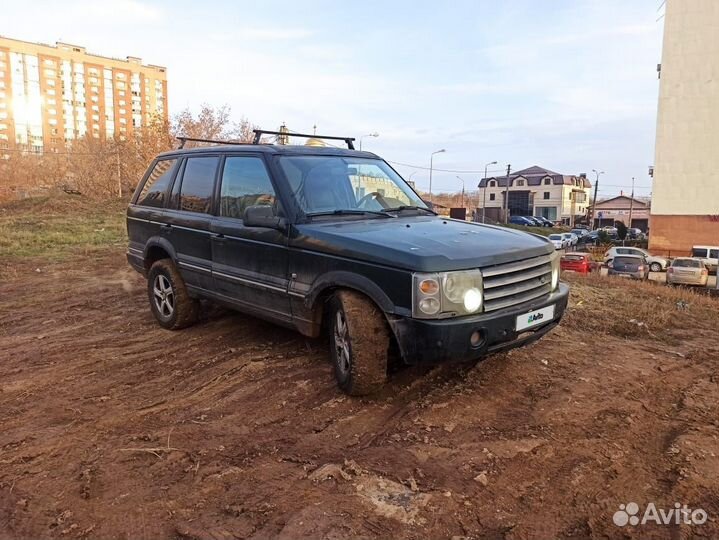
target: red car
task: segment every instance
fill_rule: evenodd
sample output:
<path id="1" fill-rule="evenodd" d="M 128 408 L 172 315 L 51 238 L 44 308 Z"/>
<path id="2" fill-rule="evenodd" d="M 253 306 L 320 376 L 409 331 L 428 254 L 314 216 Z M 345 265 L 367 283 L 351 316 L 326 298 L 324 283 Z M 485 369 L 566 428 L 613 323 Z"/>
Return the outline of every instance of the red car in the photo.
<path id="1" fill-rule="evenodd" d="M 560 269 L 563 271 L 570 271 L 585 274 L 590 273 L 594 266 L 594 264 L 589 254 L 576 252 L 570 252 L 572 253 L 567 253 L 562 256 L 560 262 Z"/>

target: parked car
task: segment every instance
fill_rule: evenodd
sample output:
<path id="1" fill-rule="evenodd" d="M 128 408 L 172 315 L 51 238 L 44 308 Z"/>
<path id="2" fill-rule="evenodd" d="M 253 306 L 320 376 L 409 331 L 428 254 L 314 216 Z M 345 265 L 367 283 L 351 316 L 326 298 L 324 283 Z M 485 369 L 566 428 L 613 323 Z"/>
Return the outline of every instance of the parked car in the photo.
<path id="1" fill-rule="evenodd" d="M 349 148 L 262 144 L 225 145 L 168 151 L 156 157 L 141 180 L 127 209 L 128 262 L 146 277 L 150 309 L 160 326 L 174 330 L 189 326 L 199 318 L 199 299 L 206 299 L 294 329 L 307 336 L 318 337 L 325 328 L 329 336 L 329 350 L 339 388 L 354 396 L 378 391 L 386 379 L 390 343 L 395 342 L 400 356 L 407 363 L 471 360 L 536 341 L 558 324 L 567 306 L 568 286 L 560 282 L 559 256 L 548 239 L 514 230 L 444 218 L 435 214 L 389 164 L 374 154 L 353 150 L 351 139 L 345 139 Z M 257 130 L 256 141 L 269 132 Z"/>
<path id="2" fill-rule="evenodd" d="M 642 240 L 646 238 L 646 236 L 644 232 L 637 228 L 628 228 L 627 231 L 627 238 L 629 239 L 638 240 Z"/>
<path id="3" fill-rule="evenodd" d="M 578 242 L 578 237 L 572 233 L 570 233 L 564 232 L 566 233 L 562 233 L 563 238 L 564 238 L 566 243 L 566 247 L 570 247 L 576 245 Z"/>
<path id="4" fill-rule="evenodd" d="M 554 222 L 542 216 L 534 216 L 537 220 L 541 221 L 544 227 L 554 227 Z"/>
<path id="5" fill-rule="evenodd" d="M 585 243 L 597 243 L 598 241 L 599 236 L 599 232 L 595 230 L 596 231 L 590 231 L 585 235 L 584 240 Z"/>
<path id="6" fill-rule="evenodd" d="M 555 249 L 563 249 L 567 247 L 566 239 L 564 238 L 562 234 L 550 234 L 548 237 L 549 241 L 554 245 Z"/>
<path id="7" fill-rule="evenodd" d="M 543 223 L 539 220 L 536 218 L 532 216 L 523 216 L 525 219 L 529 221 L 532 225 L 532 226 L 543 227 Z"/>
<path id="8" fill-rule="evenodd" d="M 603 227 L 599 230 L 602 230 L 608 234 L 616 236 L 618 232 L 617 228 L 612 226 L 606 226 L 604 227 Z"/>
<path id="9" fill-rule="evenodd" d="M 668 265 L 668 260 L 665 258 L 651 255 L 649 252 L 641 248 L 616 246 L 607 251 L 604 256 L 604 262 L 608 263 L 618 255 L 633 255 L 645 257 L 648 262 L 650 270 L 653 272 L 660 272 L 665 270 Z"/>
<path id="10" fill-rule="evenodd" d="M 692 257 L 701 259 L 709 270 L 711 272 L 717 273 L 717 268 L 719 265 L 719 247 L 715 246 L 694 246 L 692 249 Z"/>
<path id="11" fill-rule="evenodd" d="M 508 220 L 508 222 L 516 225 L 529 226 L 535 226 L 534 222 L 533 222 L 522 216 L 510 216 Z"/>
<path id="12" fill-rule="evenodd" d="M 673 260 L 670 267 L 667 270 L 667 284 L 675 284 L 698 285 L 704 287 L 707 285 L 709 272 L 703 261 L 700 259 L 681 257 Z"/>
<path id="13" fill-rule="evenodd" d="M 623 277 L 629 277 L 642 280 L 648 278 L 649 272 L 649 266 L 645 257 L 641 255 L 618 255 L 607 264 L 609 275 L 617 275 Z"/>
<path id="14" fill-rule="evenodd" d="M 574 272 L 586 274 L 592 271 L 594 264 L 589 253 L 573 252 L 563 254 L 560 260 L 560 267 L 562 271 Z"/>
<path id="15" fill-rule="evenodd" d="M 570 232 L 576 236 L 577 236 L 580 241 L 587 235 L 589 234 L 589 230 L 579 228 L 575 228 L 570 230 Z"/>

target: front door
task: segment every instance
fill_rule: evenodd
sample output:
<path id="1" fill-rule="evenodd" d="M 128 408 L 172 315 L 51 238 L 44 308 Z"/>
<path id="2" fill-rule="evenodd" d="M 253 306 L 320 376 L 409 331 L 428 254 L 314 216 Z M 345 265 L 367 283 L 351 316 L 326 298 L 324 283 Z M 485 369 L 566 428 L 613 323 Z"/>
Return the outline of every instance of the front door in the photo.
<path id="1" fill-rule="evenodd" d="M 227 155 L 224 160 L 219 191 L 217 214 L 212 224 L 212 263 L 215 291 L 246 308 L 270 313 L 273 317 L 287 320 L 291 319 L 288 295 L 288 254 L 286 234 L 279 230 L 261 227 L 244 227 L 243 216 L 246 207 L 256 205 L 270 205 L 275 207 L 277 214 L 281 212 L 276 193 L 262 157 L 258 155 Z"/>

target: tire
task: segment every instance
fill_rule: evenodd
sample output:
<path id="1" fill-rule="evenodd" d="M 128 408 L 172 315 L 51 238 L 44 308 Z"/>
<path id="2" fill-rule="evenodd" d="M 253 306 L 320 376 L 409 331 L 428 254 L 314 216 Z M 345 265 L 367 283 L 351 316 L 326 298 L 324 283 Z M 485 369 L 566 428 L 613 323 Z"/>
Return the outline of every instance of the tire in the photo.
<path id="1" fill-rule="evenodd" d="M 162 259 L 153 263 L 148 274 L 148 294 L 151 310 L 159 324 L 166 329 L 177 330 L 189 326 L 197 321 L 199 313 L 199 301 L 189 296 L 185 283 L 177 269 L 170 259 Z"/>
<path id="2" fill-rule="evenodd" d="M 650 264 L 650 271 L 655 272 L 661 272 L 663 269 L 661 264 L 657 262 L 655 262 Z"/>
<path id="3" fill-rule="evenodd" d="M 329 303 L 329 327 L 330 353 L 338 386 L 344 392 L 354 397 L 378 392 L 383 386 L 387 377 L 388 356 L 390 343 L 390 334 L 384 314 L 370 299 L 356 292 L 344 290 L 334 294 Z"/>

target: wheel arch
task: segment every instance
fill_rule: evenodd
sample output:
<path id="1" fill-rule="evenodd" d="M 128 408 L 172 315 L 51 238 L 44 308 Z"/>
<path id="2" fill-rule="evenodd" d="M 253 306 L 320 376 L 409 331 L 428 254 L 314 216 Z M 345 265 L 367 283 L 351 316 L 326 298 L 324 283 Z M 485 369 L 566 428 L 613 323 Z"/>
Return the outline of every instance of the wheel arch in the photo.
<path id="1" fill-rule="evenodd" d="M 312 323 L 308 333 L 316 338 L 320 335 L 326 311 L 327 302 L 336 291 L 344 289 L 358 292 L 364 295 L 377 305 L 387 318 L 387 314 L 394 314 L 396 310 L 395 305 L 385 292 L 375 283 L 368 278 L 351 272 L 337 271 L 326 274 L 316 280 L 305 299 L 305 304 L 310 310 Z"/>
<path id="2" fill-rule="evenodd" d="M 176 253 L 171 243 L 167 239 L 158 237 L 153 237 L 146 243 L 143 256 L 143 263 L 147 273 L 155 261 L 165 258 L 170 258 L 175 264 L 176 260 Z"/>

